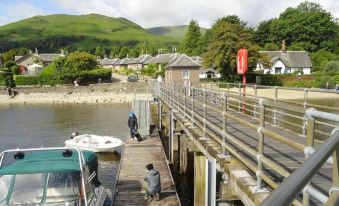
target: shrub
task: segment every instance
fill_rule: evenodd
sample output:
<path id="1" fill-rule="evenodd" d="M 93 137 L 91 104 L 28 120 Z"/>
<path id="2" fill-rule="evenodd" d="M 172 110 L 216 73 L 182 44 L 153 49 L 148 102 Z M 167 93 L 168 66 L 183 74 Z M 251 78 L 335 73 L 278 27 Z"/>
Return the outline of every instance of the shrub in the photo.
<path id="1" fill-rule="evenodd" d="M 50 66 L 47 67 L 43 69 L 39 76 L 39 84 L 44 85 L 51 85 L 53 86 L 57 84 L 58 82 L 56 71 L 54 67 L 50 65 Z"/>
<path id="2" fill-rule="evenodd" d="M 10 67 L 10 72 L 11 70 L 12 74 L 17 75 L 19 74 L 19 66 L 18 65 L 14 65 Z"/>
<path id="3" fill-rule="evenodd" d="M 82 71 L 77 78 L 78 78 L 80 79 L 80 83 L 85 84 L 93 83 L 97 83 L 99 78 L 100 78 L 102 82 L 109 82 L 111 77 L 112 73 L 110 69 L 101 68 L 99 69 L 88 71 Z"/>
<path id="4" fill-rule="evenodd" d="M 0 86 L 13 87 L 15 86 L 15 81 L 14 83 L 12 73 L 8 72 L 0 72 Z"/>
<path id="5" fill-rule="evenodd" d="M 35 76 L 21 75 L 14 75 L 13 77 L 15 81 L 16 85 L 38 85 L 39 83 L 39 76 Z"/>

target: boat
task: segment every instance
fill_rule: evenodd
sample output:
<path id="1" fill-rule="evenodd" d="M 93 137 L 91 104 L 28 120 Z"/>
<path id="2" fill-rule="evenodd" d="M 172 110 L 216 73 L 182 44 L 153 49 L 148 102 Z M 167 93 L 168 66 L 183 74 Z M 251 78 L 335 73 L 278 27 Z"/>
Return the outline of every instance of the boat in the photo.
<path id="1" fill-rule="evenodd" d="M 77 147 L 84 150 L 87 150 L 95 152 L 114 152 L 116 149 L 124 144 L 123 141 L 118 138 L 109 136 L 100 136 L 91 134 L 73 135 L 72 133 L 71 139 L 65 141 L 65 145 L 68 146 L 73 147 Z"/>
<path id="2" fill-rule="evenodd" d="M 78 206 L 105 206 L 112 205 L 112 191 L 102 186 L 98 179 L 98 165 L 97 156 L 94 152 L 88 151 L 82 151 L 77 148 L 64 148 L 46 148 L 26 149 L 6 150 L 0 154 L 0 205 L 29 205 Z"/>

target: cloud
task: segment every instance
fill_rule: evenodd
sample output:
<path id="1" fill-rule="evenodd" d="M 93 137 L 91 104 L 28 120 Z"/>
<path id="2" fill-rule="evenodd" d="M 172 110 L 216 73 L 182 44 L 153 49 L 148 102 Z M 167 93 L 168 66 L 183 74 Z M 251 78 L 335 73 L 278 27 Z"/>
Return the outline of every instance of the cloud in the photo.
<path id="1" fill-rule="evenodd" d="M 210 27 L 216 19 L 224 16 L 236 14 L 250 25 L 255 26 L 261 21 L 276 17 L 288 7 L 295 7 L 305 0 L 287 0 L 283 1 L 261 0 L 213 0 L 209 1 L 205 0 L 47 0 L 40 3 L 46 8 L 58 8 L 58 10 L 68 14 L 83 14 L 94 13 L 101 14 L 113 17 L 123 17 L 135 22 L 146 28 L 150 27 L 170 25 L 177 25 L 188 24 L 191 19 L 197 20 L 202 27 Z M 13 5 L 5 10 L 17 10 L 13 12 L 8 12 L 9 15 L 0 15 L 0 24 L 43 13 L 51 13 L 48 9 L 43 12 L 38 8 L 30 4 L 19 3 L 20 5 Z M 324 8 L 332 13 L 335 17 L 339 17 L 339 0 L 311 0 L 321 4 Z"/>
<path id="2" fill-rule="evenodd" d="M 44 15 L 45 13 L 43 10 L 31 4 L 20 2 L 18 2 L 14 4 L 16 5 L 8 4 L 0 4 L 0 10 L 2 14 L 1 13 L 0 20 L 0 25 L 2 25 L 17 21 L 23 19 L 38 15 Z"/>
<path id="3" fill-rule="evenodd" d="M 114 17 L 125 17 L 145 27 L 186 24 L 192 19 L 198 20 L 200 25 L 206 27 L 210 27 L 216 19 L 223 16 L 235 14 L 245 21 L 254 26 L 263 20 L 276 17 L 288 7 L 295 7 L 304 0 L 289 0 L 283 1 L 261 0 L 215 0 L 211 1 L 201 0 L 172 0 L 168 1 L 152 0 L 89 0 L 85 1 L 71 0 L 55 0 L 53 1 L 67 11 L 79 14 L 96 13 L 102 14 Z M 339 1 L 335 0 L 315 0 L 335 16 L 339 17 Z"/>

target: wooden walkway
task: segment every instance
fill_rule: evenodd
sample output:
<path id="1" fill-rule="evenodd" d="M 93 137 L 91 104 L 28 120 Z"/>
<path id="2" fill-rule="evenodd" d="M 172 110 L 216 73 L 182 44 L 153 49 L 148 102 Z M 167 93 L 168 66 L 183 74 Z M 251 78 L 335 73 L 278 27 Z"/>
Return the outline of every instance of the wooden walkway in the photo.
<path id="1" fill-rule="evenodd" d="M 131 206 L 136 205 L 172 206 L 176 205 L 180 205 L 171 176 L 166 160 L 164 151 L 158 134 L 156 130 L 154 130 L 151 136 L 141 142 L 134 142 L 129 138 L 127 138 L 121 162 L 121 166 L 118 177 L 117 192 L 115 196 L 113 205 L 127 205 Z M 155 169 L 159 171 L 161 176 L 161 182 L 162 192 L 160 196 L 160 202 L 153 199 L 149 200 L 144 200 L 145 191 L 144 187 L 145 183 L 144 178 L 146 169 L 145 167 L 148 163 L 152 163 L 154 165 Z"/>

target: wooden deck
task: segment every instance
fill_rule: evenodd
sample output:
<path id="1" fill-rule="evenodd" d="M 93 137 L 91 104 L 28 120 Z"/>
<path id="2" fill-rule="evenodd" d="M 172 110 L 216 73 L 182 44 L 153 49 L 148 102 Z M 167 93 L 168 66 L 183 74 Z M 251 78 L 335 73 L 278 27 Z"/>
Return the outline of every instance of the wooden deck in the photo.
<path id="1" fill-rule="evenodd" d="M 118 182 L 116 188 L 116 192 L 113 205 L 127 205 L 131 206 L 136 205 L 142 205 L 169 206 L 180 205 L 174 185 L 166 160 L 163 148 L 161 144 L 160 138 L 156 130 L 142 142 L 132 142 L 129 137 L 126 142 L 121 162 L 121 166 L 118 177 Z M 160 201 L 154 200 L 156 199 L 144 200 L 145 191 L 144 186 L 146 182 L 144 180 L 146 170 L 145 166 L 150 162 L 154 165 L 155 169 L 159 171 L 161 176 L 161 180 L 162 192 L 160 196 Z"/>

